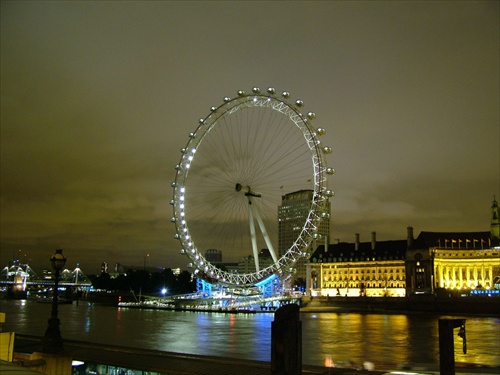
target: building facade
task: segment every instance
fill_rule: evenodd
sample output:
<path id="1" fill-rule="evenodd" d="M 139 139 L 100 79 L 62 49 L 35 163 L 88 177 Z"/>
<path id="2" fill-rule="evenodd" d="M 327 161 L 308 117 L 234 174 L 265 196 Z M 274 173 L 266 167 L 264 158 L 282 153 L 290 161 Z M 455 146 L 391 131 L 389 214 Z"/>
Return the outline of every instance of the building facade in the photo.
<path id="1" fill-rule="evenodd" d="M 493 232 L 421 232 L 412 247 L 407 250 L 406 272 L 408 276 L 407 293 L 421 292 L 428 293 L 438 293 L 448 291 L 467 291 L 479 289 L 492 289 L 498 286 L 500 278 L 500 248 L 498 238 L 493 237 Z"/>
<path id="2" fill-rule="evenodd" d="M 421 232 L 416 239 L 413 234 L 413 228 L 408 226 L 406 240 L 384 241 L 377 241 L 375 231 L 371 235 L 371 240 L 367 242 L 360 242 L 360 235 L 356 234 L 354 243 L 338 243 L 327 246 L 319 245 L 306 265 L 306 293 L 311 296 L 407 296 L 413 294 L 474 294 L 474 292 L 500 289 L 500 227 L 498 202 L 494 199 L 492 206 L 491 226 L 489 232 Z"/>
<path id="3" fill-rule="evenodd" d="M 278 251 L 279 257 L 283 256 L 293 244 L 299 235 L 311 209 L 314 191 L 312 190 L 300 190 L 295 192 L 289 193 L 282 196 L 282 202 L 278 209 L 278 218 L 279 224 L 278 231 L 279 235 L 278 246 Z M 326 214 L 321 221 L 317 232 L 318 238 L 315 243 L 317 245 L 318 243 L 329 244 L 330 218 L 330 202 L 328 202 Z M 294 266 L 295 270 L 294 278 L 306 279 L 306 268 L 307 258 L 299 258 Z"/>
<path id="4" fill-rule="evenodd" d="M 215 263 L 221 263 L 222 261 L 222 251 L 217 249 L 207 249 L 205 252 L 205 258 L 208 262 Z"/>
<path id="5" fill-rule="evenodd" d="M 326 250 L 324 245 L 319 246 L 306 265 L 307 274 L 306 283 L 307 294 L 314 296 L 365 296 L 369 297 L 382 296 L 404 296 L 406 283 L 405 266 L 405 251 L 408 243 L 404 240 L 396 241 L 376 241 L 376 232 L 372 232 L 370 242 L 360 242 L 360 235 L 356 233 L 354 243 L 341 242 L 329 245 Z"/>
<path id="6" fill-rule="evenodd" d="M 238 264 L 237 272 L 242 274 L 255 272 L 255 260 L 253 255 L 249 255 L 241 258 Z M 258 254 L 260 267 L 263 269 L 272 265 L 274 262 L 270 253 L 268 249 L 262 249 Z"/>

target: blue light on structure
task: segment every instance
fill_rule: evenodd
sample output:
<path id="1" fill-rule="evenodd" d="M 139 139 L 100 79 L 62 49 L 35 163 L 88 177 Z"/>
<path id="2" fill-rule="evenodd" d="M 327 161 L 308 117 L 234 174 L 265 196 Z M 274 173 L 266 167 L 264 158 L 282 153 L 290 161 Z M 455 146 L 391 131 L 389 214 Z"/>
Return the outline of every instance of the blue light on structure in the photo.
<path id="1" fill-rule="evenodd" d="M 204 297 L 211 297 L 212 295 L 212 284 L 202 279 L 198 278 L 196 280 L 197 288 L 197 292 L 201 293 L 203 296 Z"/>
<path id="2" fill-rule="evenodd" d="M 485 290 L 478 289 L 474 290 L 470 290 L 470 295 L 490 296 L 492 295 L 499 296 L 500 296 L 500 290 L 493 289 L 491 290 Z"/>
<path id="3" fill-rule="evenodd" d="M 264 286 L 268 283 L 272 282 L 277 276 L 276 274 L 272 274 L 267 278 L 255 284 L 255 286 L 260 287 Z"/>
<path id="4" fill-rule="evenodd" d="M 262 291 L 262 295 L 264 298 L 271 297 L 273 294 L 273 285 L 277 278 L 277 274 L 273 274 L 271 275 L 265 279 L 255 284 L 255 286 L 259 287 Z"/>

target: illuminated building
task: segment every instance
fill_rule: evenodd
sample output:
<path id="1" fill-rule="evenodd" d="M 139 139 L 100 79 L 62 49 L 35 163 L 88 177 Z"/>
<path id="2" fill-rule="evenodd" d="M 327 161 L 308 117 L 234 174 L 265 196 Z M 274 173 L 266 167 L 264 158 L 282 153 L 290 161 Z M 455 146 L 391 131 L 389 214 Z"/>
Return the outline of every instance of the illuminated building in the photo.
<path id="1" fill-rule="evenodd" d="M 449 290 L 458 290 L 489 289 L 494 288 L 494 277 L 500 277 L 500 249 L 498 245 L 498 239 L 491 238 L 491 232 L 461 232 L 457 233 L 443 232 L 421 232 L 415 243 L 414 247 L 407 252 L 407 269 L 408 279 L 407 292 L 418 292 L 433 293 L 442 289 Z"/>
<path id="2" fill-rule="evenodd" d="M 301 231 L 311 209 L 311 203 L 313 200 L 313 190 L 300 190 L 295 192 L 289 193 L 282 196 L 282 203 L 278 208 L 279 233 L 278 250 L 279 256 L 283 256 L 293 244 L 298 237 Z M 324 244 L 329 242 L 329 235 L 330 223 L 329 214 L 321 220 L 317 233 L 319 236 L 319 241 Z M 300 258 L 295 265 L 295 272 L 294 277 L 305 279 L 306 273 L 306 265 L 307 258 Z M 328 202 L 327 212 L 330 213 L 330 203 Z"/>
<path id="3" fill-rule="evenodd" d="M 500 289 L 500 227 L 498 202 L 494 199 L 492 207 L 491 227 L 489 232 L 422 232 L 415 240 L 412 227 L 407 227 L 407 240 L 377 241 L 375 232 L 372 233 L 371 242 L 359 242 L 359 234 L 356 234 L 354 243 L 339 243 L 327 246 L 319 245 L 311 257 L 307 266 L 306 291 L 312 296 L 405 296 L 424 293 L 429 294 L 449 293 L 473 294 L 494 289 Z"/>
<path id="4" fill-rule="evenodd" d="M 356 234 L 354 243 L 341 242 L 329 245 L 326 252 L 324 244 L 319 246 L 310 259 L 310 263 L 306 264 L 307 272 L 306 289 L 312 296 L 405 296 L 405 257 L 407 245 L 407 240 L 387 241 L 376 241 L 376 232 L 372 232 L 370 242 L 360 242 L 360 235 Z"/>

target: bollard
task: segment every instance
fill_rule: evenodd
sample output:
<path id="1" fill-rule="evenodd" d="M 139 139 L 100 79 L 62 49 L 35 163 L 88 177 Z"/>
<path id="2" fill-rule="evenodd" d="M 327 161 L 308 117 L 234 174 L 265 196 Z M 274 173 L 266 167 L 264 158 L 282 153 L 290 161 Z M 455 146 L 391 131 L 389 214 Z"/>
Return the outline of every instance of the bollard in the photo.
<path id="1" fill-rule="evenodd" d="M 463 328 L 463 336 L 461 336 L 464 340 L 464 354 L 466 350 L 465 333 L 465 319 L 439 319 L 439 348 L 440 370 L 440 375 L 455 375 L 455 365 L 453 329 L 460 327 L 462 332 Z"/>
<path id="2" fill-rule="evenodd" d="M 272 323 L 271 332 L 271 375 L 300 375 L 302 371 L 302 328 L 300 318 L 300 310 L 298 305 L 294 304 L 290 304 L 280 307 L 275 313 L 275 319 Z"/>

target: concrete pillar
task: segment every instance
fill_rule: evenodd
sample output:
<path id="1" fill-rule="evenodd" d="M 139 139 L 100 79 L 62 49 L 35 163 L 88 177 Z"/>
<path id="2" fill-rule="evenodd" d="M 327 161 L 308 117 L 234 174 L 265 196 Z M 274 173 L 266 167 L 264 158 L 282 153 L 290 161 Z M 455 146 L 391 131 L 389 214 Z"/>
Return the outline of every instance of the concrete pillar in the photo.
<path id="1" fill-rule="evenodd" d="M 462 266 L 459 266 L 459 288 L 461 289 L 463 286 L 463 273 L 464 271 Z"/>
<path id="2" fill-rule="evenodd" d="M 271 375 L 301 375 L 302 371 L 302 328 L 300 318 L 300 310 L 298 305 L 294 304 L 290 304 L 280 307 L 275 314 L 275 319 L 272 323 L 271 331 Z"/>
<path id="3" fill-rule="evenodd" d="M 439 267 L 439 284 L 438 284 L 440 288 L 443 288 L 445 285 L 444 281 L 444 277 L 443 268 L 444 268 L 441 264 Z"/>
<path id="4" fill-rule="evenodd" d="M 455 375 L 455 368 L 454 345 L 454 334 L 453 329 L 460 327 L 465 325 L 465 319 L 439 319 L 439 347 L 440 369 L 440 375 Z M 465 345 L 464 347 L 464 353 L 465 351 Z"/>

